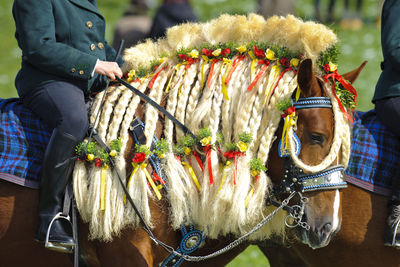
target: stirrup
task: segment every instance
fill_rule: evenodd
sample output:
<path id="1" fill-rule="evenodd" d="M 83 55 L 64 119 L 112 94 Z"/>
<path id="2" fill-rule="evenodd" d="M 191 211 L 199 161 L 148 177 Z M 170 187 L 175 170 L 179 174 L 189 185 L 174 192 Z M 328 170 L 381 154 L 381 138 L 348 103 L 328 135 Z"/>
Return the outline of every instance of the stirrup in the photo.
<path id="1" fill-rule="evenodd" d="M 45 248 L 56 251 L 66 253 L 72 253 L 75 246 L 75 244 L 73 245 L 63 245 L 59 243 L 49 242 L 49 237 L 51 228 L 54 221 L 58 219 L 64 219 L 71 223 L 70 216 L 68 215 L 64 215 L 61 211 L 54 216 L 49 225 L 47 231 L 45 241 Z"/>

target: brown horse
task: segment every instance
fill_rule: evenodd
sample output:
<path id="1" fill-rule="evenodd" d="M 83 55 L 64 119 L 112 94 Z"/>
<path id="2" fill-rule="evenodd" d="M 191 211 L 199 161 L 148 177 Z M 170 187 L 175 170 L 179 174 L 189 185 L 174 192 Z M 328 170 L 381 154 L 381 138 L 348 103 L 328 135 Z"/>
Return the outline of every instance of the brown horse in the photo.
<path id="1" fill-rule="evenodd" d="M 400 266 L 400 256 L 399 251 L 391 247 L 387 247 L 383 245 L 383 237 L 387 214 L 386 205 L 387 201 L 387 197 L 374 194 L 349 184 L 347 189 L 342 190 L 343 197 L 342 202 L 343 219 L 341 228 L 328 246 L 317 250 L 313 250 L 299 243 L 294 241 L 287 245 L 270 246 L 267 242 L 259 246 L 262 251 L 269 259 L 271 266 L 322 266 L 341 266 L 345 267 L 350 266 Z"/>
<path id="2" fill-rule="evenodd" d="M 71 266 L 67 256 L 44 249 L 42 245 L 34 242 L 32 238 L 36 224 L 37 191 L 20 187 L 0 180 L 0 257 L 4 266 L 43 265 L 44 258 L 46 266 Z M 147 233 L 141 227 L 134 230 L 128 228 L 124 229 L 119 237 L 115 237 L 112 242 L 104 242 L 88 240 L 89 229 L 87 224 L 80 222 L 80 240 L 85 262 L 90 266 L 156 266 L 170 254 L 152 241 Z M 314 248 L 327 245 L 332 236 L 340 227 L 342 208 L 334 204 L 338 202 L 338 190 L 327 190 L 303 194 L 309 200 L 305 205 L 303 221 L 310 226 L 310 231 L 302 230 L 298 238 Z M 332 110 L 324 108 L 299 109 L 296 134 L 300 137 L 301 151 L 299 158 L 306 164 L 316 165 L 322 161 L 330 151 L 334 133 L 334 119 Z M 153 232 L 156 237 L 174 248 L 178 246 L 180 239 L 180 233 L 169 227 L 168 201 L 165 196 L 161 201 L 150 200 L 150 207 L 154 222 Z M 322 84 L 313 74 L 311 60 L 304 60 L 299 67 L 297 79 L 303 98 L 327 96 Z M 268 172 L 274 185 L 280 184 L 284 173 L 284 165 L 283 158 L 278 157 L 278 137 L 271 148 L 268 165 Z M 250 242 L 245 242 L 233 249 L 217 257 L 198 263 L 184 262 L 184 265 L 197 266 L 224 266 L 248 246 Z M 236 238 L 229 235 L 215 240 L 207 239 L 204 243 L 194 255 L 206 255 L 222 248 Z M 351 82 L 355 80 L 362 68 L 342 76 Z M 275 134 L 281 136 L 283 122 Z M 133 147 L 133 140 L 128 143 Z M 279 222 L 284 225 L 284 220 Z"/>

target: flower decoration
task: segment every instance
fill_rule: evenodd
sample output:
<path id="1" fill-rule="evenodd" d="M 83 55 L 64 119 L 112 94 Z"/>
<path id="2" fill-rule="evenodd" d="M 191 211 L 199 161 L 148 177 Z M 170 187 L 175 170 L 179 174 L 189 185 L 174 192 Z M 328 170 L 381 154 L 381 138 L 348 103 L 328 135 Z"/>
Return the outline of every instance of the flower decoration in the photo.
<path id="1" fill-rule="evenodd" d="M 211 54 L 216 57 L 218 57 L 221 53 L 221 49 L 219 48 L 215 50 L 211 53 Z"/>
<path id="2" fill-rule="evenodd" d="M 127 75 L 127 82 L 129 83 L 133 82 L 136 78 L 137 77 L 136 75 L 136 71 L 133 69 L 129 71 Z"/>
<path id="3" fill-rule="evenodd" d="M 247 51 L 247 47 L 244 45 L 242 45 L 236 48 L 236 49 L 239 53 L 243 53 Z"/>
<path id="4" fill-rule="evenodd" d="M 250 172 L 253 177 L 257 178 L 263 170 L 265 172 L 267 169 L 263 163 L 262 163 L 260 159 L 256 158 L 252 158 L 249 163 L 250 167 Z"/>
<path id="5" fill-rule="evenodd" d="M 114 156 L 118 155 L 120 148 L 120 140 L 116 139 L 111 141 L 110 146 L 111 144 L 111 149 L 110 153 L 107 153 L 106 150 L 94 141 L 89 142 L 87 139 L 77 145 L 75 148 L 75 153 L 78 157 L 77 161 L 84 161 L 89 163 L 93 163 L 97 167 L 106 167 L 109 161 L 109 157 L 116 153 Z"/>
<path id="6" fill-rule="evenodd" d="M 199 51 L 195 49 L 193 49 L 189 54 L 190 57 L 193 58 L 199 58 Z"/>
<path id="7" fill-rule="evenodd" d="M 293 107 L 293 103 L 291 98 L 287 98 L 282 100 L 277 103 L 276 107 L 279 111 L 284 112 L 290 108 L 292 105 Z"/>
<path id="8" fill-rule="evenodd" d="M 300 60 L 296 58 L 292 58 L 290 61 L 290 65 L 294 67 L 297 67 L 299 65 L 300 61 Z"/>
<path id="9" fill-rule="evenodd" d="M 140 145 L 136 144 L 136 152 L 132 160 L 133 163 L 140 164 L 144 162 L 150 154 L 150 149 L 144 145 Z"/>
<path id="10" fill-rule="evenodd" d="M 111 151 L 109 153 L 110 156 L 113 157 L 117 156 L 119 154 L 121 147 L 121 141 L 119 137 L 118 139 L 112 140 L 110 143 Z"/>
<path id="11" fill-rule="evenodd" d="M 270 60 L 276 60 L 276 59 L 274 51 L 272 51 L 272 50 L 268 48 L 266 52 L 266 53 L 265 57 Z"/>
<path id="12" fill-rule="evenodd" d="M 266 56 L 265 54 L 265 50 L 263 49 L 258 48 L 255 44 L 253 48 L 254 50 L 254 55 L 258 58 L 262 59 Z"/>
<path id="13" fill-rule="evenodd" d="M 157 157 L 161 159 L 165 158 L 166 154 L 169 150 L 169 147 L 165 139 L 161 138 L 155 145 L 155 147 L 153 151 L 153 154 L 157 155 Z"/>

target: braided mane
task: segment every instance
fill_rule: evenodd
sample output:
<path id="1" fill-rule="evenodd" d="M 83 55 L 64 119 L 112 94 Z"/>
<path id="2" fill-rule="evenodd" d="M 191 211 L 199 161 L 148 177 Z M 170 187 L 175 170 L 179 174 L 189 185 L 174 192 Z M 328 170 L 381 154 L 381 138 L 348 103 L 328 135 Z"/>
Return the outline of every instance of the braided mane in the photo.
<path id="1" fill-rule="evenodd" d="M 133 86 L 146 93 L 157 103 L 163 103 L 166 109 L 196 134 L 207 128 L 211 144 L 217 144 L 222 136 L 225 143 L 238 145 L 242 140 L 238 137 L 244 132 L 253 137 L 253 142 L 248 142 L 248 149 L 229 160 L 222 157 L 221 153 L 230 152 L 225 148 L 197 150 L 204 158 L 201 165 L 194 153 L 182 154 L 180 161 L 174 154 L 173 147 L 185 137 L 183 131 L 166 118 L 161 118 L 155 108 L 148 104 L 141 105 L 139 97 L 123 86 L 110 88 L 96 128 L 101 138 L 108 144 L 118 137 L 121 141 L 120 154 L 115 159 L 119 171 L 123 177 L 131 177 L 127 188 L 146 222 L 152 227 L 152 220 L 148 201 L 158 201 L 152 188 L 148 186 L 146 172 L 139 167 L 137 171 L 132 170 L 130 161 L 134 155 L 130 143 L 129 127 L 139 108 L 143 111 L 146 141 L 145 145 L 149 150 L 158 124 L 162 124 L 162 135 L 170 150 L 161 161 L 161 167 L 168 183 L 167 197 L 170 204 L 170 224 L 176 230 L 182 224 L 193 223 L 211 238 L 227 234 L 242 235 L 273 209 L 265 206 L 264 199 L 270 193 L 271 181 L 263 171 L 259 172 L 255 178 L 249 165 L 252 158 L 256 158 L 265 166 L 282 113 L 276 106 L 281 100 L 290 98 L 297 87 L 296 62 L 290 59 L 309 58 L 313 60 L 316 73 L 320 73 L 317 62 L 320 56 L 337 42 L 335 34 L 323 25 L 310 22 L 304 22 L 290 15 L 286 17 L 272 17 L 267 20 L 255 14 L 247 16 L 224 15 L 207 23 L 189 23 L 169 28 L 166 38 L 154 42 L 149 40 L 125 51 L 125 71 L 130 73 L 128 80 Z M 109 241 L 126 226 L 136 228 L 139 224 L 139 219 L 129 204 L 124 205 L 124 193 L 112 168 L 100 168 L 84 162 L 77 162 L 74 171 L 74 193 L 82 219 L 90 224 L 91 237 Z M 319 166 L 307 166 L 294 156 L 295 163 L 305 169 L 314 171 L 321 170 L 332 162 L 342 146 L 342 161 L 346 165 L 349 157 L 349 128 L 330 89 L 325 89 L 332 100 L 336 123 L 335 128 L 334 143 L 327 158 Z M 279 234 L 283 233 L 283 218 L 286 214 L 282 212 L 275 216 L 276 223 L 270 223 L 253 235 L 252 239 L 263 239 L 274 233 Z M 263 45 L 275 54 L 267 60 L 262 61 L 248 50 Z M 97 95 L 91 107 L 90 121 L 93 125 L 104 92 Z M 227 48 L 234 56 L 230 58 L 220 54 Z M 219 49 L 219 54 L 203 56 Z M 280 60 L 283 54 L 287 61 Z"/>

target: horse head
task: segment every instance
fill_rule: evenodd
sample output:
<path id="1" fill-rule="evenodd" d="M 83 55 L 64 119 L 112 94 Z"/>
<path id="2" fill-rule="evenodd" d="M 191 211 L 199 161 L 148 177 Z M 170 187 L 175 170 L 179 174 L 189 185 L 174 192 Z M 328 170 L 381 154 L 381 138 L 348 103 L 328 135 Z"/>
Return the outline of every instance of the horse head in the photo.
<path id="1" fill-rule="evenodd" d="M 335 115 L 331 104 L 324 103 L 330 97 L 329 90 L 324 89 L 325 83 L 313 74 L 312 61 L 307 59 L 302 62 L 299 68 L 297 79 L 300 90 L 301 88 L 300 102 L 305 101 L 297 106 L 296 110 L 297 118 L 297 128 L 294 135 L 298 137 L 300 147 L 298 156 L 281 158 L 270 157 L 269 166 L 277 164 L 281 167 L 271 170 L 276 172 L 271 174 L 274 183 L 281 183 L 276 191 L 289 192 L 293 190 L 300 191 L 300 204 L 294 206 L 288 211 L 292 214 L 287 218 L 294 217 L 295 223 L 286 222 L 289 227 L 298 226 L 295 232 L 298 238 L 304 243 L 315 249 L 328 245 L 335 233 L 339 231 L 341 223 L 341 193 L 339 189 L 345 187 L 345 182 L 343 178 L 343 166 L 338 164 L 341 160 L 341 150 L 336 139 L 341 137 L 335 134 L 335 127 L 345 127 L 339 122 L 335 121 Z M 351 72 L 345 74 L 341 77 L 353 83 L 367 62 L 364 62 L 360 67 Z M 279 144 L 275 141 L 273 153 L 280 149 Z M 282 180 L 279 173 L 285 173 Z M 322 169 L 316 166 L 327 166 Z M 278 137 L 282 130 L 278 130 Z"/>

